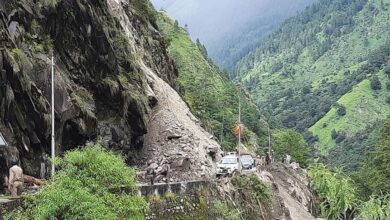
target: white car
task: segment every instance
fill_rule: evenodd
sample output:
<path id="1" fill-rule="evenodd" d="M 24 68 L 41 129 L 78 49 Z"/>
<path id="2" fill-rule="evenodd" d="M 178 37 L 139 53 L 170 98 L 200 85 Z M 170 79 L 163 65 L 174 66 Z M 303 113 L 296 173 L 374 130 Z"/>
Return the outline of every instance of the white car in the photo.
<path id="1" fill-rule="evenodd" d="M 239 171 L 239 160 L 237 156 L 232 154 L 230 154 L 228 155 L 223 157 L 220 162 L 217 166 L 217 176 L 222 175 L 227 175 L 234 173 L 235 171 Z"/>

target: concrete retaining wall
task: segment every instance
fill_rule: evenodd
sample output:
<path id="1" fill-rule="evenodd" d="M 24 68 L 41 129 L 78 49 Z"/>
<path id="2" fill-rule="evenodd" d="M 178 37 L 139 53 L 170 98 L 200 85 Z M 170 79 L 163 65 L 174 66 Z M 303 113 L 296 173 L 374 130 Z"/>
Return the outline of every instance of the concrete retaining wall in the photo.
<path id="1" fill-rule="evenodd" d="M 138 194 L 143 196 L 154 195 L 164 195 L 168 193 L 172 193 L 178 195 L 180 195 L 189 194 L 200 187 L 206 187 L 210 185 L 210 183 L 211 182 L 202 180 L 200 181 L 181 182 L 175 183 L 167 183 L 169 184 L 160 183 L 152 185 L 138 185 Z"/>

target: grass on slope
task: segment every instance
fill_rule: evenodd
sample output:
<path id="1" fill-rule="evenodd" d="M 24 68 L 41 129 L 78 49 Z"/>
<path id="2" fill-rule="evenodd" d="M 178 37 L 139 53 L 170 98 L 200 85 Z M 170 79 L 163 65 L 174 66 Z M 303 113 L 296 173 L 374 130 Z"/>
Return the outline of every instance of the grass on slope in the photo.
<path id="1" fill-rule="evenodd" d="M 386 99 L 389 93 L 384 83 L 386 77 L 382 70 L 379 74 L 382 84 L 382 89 L 378 91 L 372 90 L 370 86 L 370 80 L 366 79 L 355 86 L 352 91 L 341 97 L 337 102 L 346 107 L 346 115 L 340 117 L 337 113 L 337 108 L 333 107 L 326 115 L 309 129 L 315 135 L 319 137 L 318 145 L 321 152 L 325 154 L 333 147 L 336 145 L 335 141 L 331 138 L 331 133 L 333 129 L 338 132 L 345 132 L 349 137 L 360 131 L 364 130 L 366 126 L 374 124 L 376 121 L 384 119 L 390 114 L 390 104 L 386 103 Z"/>

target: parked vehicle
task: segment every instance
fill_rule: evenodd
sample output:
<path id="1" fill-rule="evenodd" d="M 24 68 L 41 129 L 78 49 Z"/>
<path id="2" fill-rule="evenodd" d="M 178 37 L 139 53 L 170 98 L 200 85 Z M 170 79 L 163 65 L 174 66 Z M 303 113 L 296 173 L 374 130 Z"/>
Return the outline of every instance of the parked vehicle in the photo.
<path id="1" fill-rule="evenodd" d="M 252 156 L 250 155 L 244 154 L 246 155 L 241 155 L 240 158 L 241 163 L 243 171 L 244 170 L 249 170 L 253 168 L 254 167 L 255 167 L 254 161 L 255 162 Z"/>
<path id="2" fill-rule="evenodd" d="M 227 151 L 226 156 L 228 155 L 232 155 L 236 156 L 238 154 L 235 152 L 228 152 Z"/>
<path id="3" fill-rule="evenodd" d="M 228 175 L 232 174 L 240 169 L 239 161 L 238 157 L 234 154 L 228 154 L 228 155 L 223 157 L 217 167 L 217 176 L 222 175 Z"/>

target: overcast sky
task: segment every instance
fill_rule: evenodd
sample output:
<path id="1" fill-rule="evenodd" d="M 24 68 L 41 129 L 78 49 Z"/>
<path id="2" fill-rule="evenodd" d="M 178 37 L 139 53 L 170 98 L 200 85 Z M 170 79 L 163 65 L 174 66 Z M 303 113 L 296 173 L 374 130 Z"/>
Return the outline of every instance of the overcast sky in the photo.
<path id="1" fill-rule="evenodd" d="M 224 37 L 224 35 L 240 30 L 241 27 L 255 20 L 272 16 L 285 18 L 294 14 L 313 0 L 151 0 L 157 10 L 163 9 L 167 11 L 170 16 L 178 20 L 181 25 L 188 24 L 190 33 L 193 38 L 194 39 L 198 38 L 207 45 L 210 45 Z"/>

